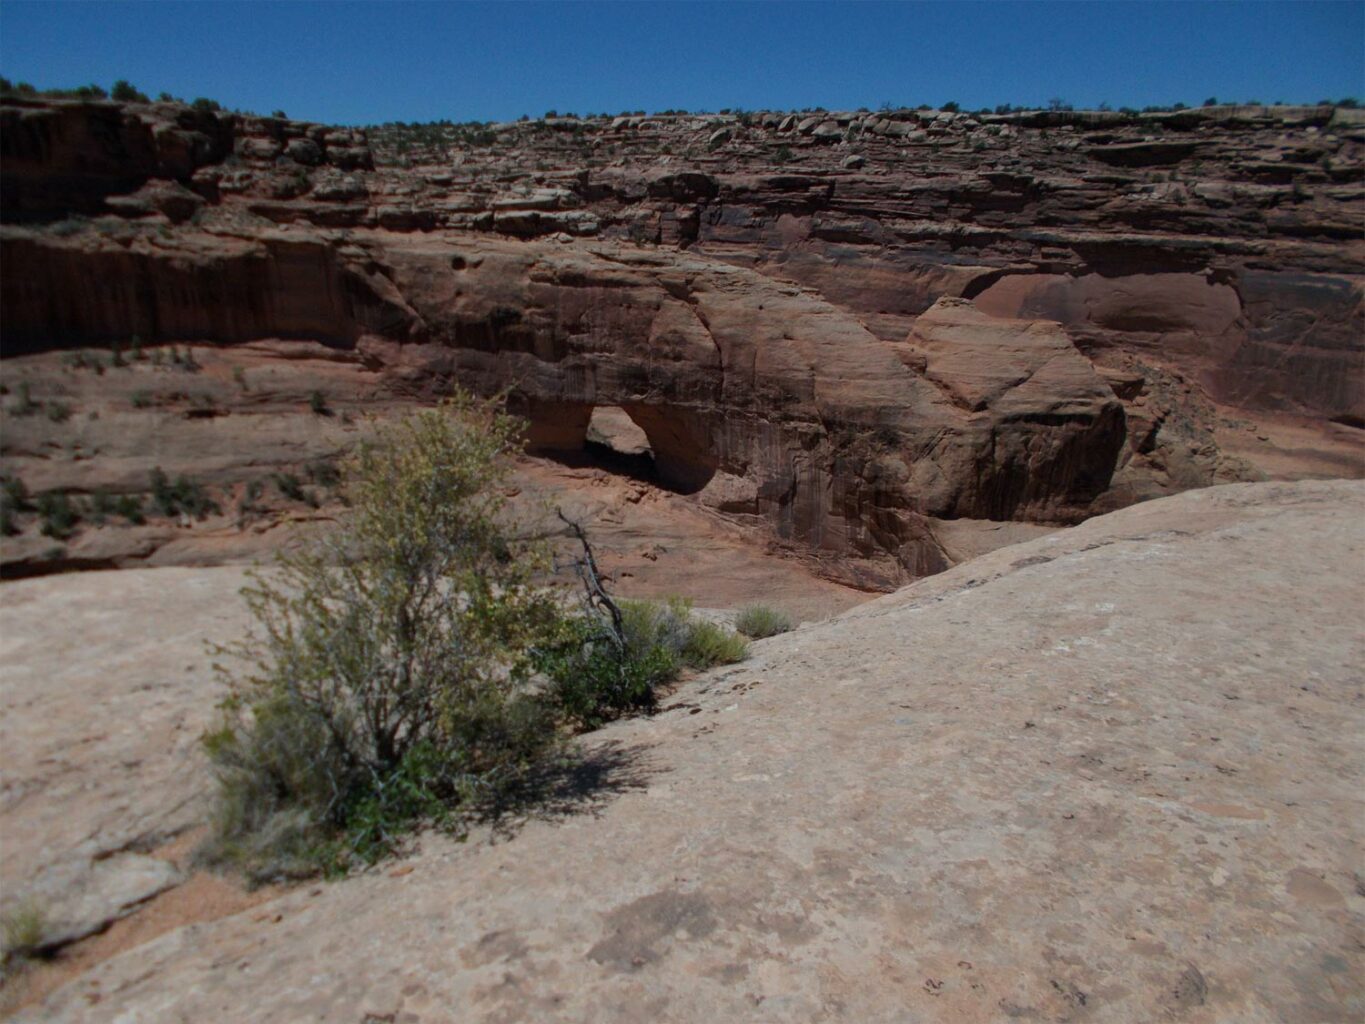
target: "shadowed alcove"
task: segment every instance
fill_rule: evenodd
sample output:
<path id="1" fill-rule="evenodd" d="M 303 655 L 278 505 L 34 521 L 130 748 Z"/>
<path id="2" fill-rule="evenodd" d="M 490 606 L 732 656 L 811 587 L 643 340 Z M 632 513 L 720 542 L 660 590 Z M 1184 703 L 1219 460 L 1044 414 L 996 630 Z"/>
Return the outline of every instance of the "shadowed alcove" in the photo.
<path id="1" fill-rule="evenodd" d="M 528 419 L 527 451 L 575 465 L 594 465 L 619 474 L 646 480 L 682 494 L 694 493 L 703 489 L 715 474 L 718 463 L 701 419 L 690 412 L 666 406 L 637 404 L 611 405 L 526 399 L 512 404 L 512 410 Z"/>

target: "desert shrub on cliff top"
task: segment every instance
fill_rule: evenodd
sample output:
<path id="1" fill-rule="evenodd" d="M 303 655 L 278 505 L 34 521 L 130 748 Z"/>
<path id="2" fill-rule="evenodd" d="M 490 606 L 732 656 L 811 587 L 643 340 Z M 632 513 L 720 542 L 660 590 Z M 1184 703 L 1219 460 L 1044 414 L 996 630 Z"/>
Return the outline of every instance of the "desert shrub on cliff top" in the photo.
<path id="1" fill-rule="evenodd" d="M 147 95 L 138 90 L 125 79 L 119 79 L 114 84 L 110 92 L 110 97 L 116 101 L 146 103 L 150 102 Z"/>
<path id="2" fill-rule="evenodd" d="M 754 604 L 740 609 L 735 620 L 735 628 L 737 632 L 752 639 L 760 639 L 788 632 L 793 628 L 792 621 L 786 613 L 766 605 Z"/>
<path id="3" fill-rule="evenodd" d="M 301 551 L 280 556 L 277 573 L 256 576 L 244 593 L 256 624 L 250 637 L 224 652 L 235 656 L 223 672 L 229 690 L 220 727 L 205 739 L 220 786 L 210 854 L 264 878 L 370 862 L 393 848 L 418 822 L 452 823 L 455 812 L 515 781 L 559 737 L 556 708 L 533 682 L 533 653 L 559 626 L 556 599 L 533 579 L 546 564 L 541 546 L 520 540 L 509 518 L 502 486 L 517 439 L 518 424 L 487 404 L 462 397 L 381 430 L 361 447 L 345 471 L 351 511 L 338 530 Z"/>

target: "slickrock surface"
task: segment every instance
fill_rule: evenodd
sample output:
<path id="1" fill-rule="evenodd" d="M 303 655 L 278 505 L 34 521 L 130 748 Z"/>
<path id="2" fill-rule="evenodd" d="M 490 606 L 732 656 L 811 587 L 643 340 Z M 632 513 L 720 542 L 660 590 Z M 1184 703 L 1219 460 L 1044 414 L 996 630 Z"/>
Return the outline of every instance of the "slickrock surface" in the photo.
<path id="1" fill-rule="evenodd" d="M 1147 503 L 984 556 L 831 620 L 756 645 L 751 660 L 688 684 L 659 716 L 615 725 L 587 738 L 597 779 L 576 813 L 525 822 L 511 838 L 425 839 L 418 854 L 359 878 L 292 891 L 256 912 L 183 928 L 104 963 L 24 1015 L 22 1020 L 223 1021 L 718 1020 L 1347 1022 L 1364 1014 L 1365 719 L 1365 483 L 1230 485 Z M 5 720 L 11 730 L 56 713 L 110 732 L 137 691 L 136 672 L 109 671 L 100 704 L 82 697 L 101 648 L 52 663 L 44 690 Z M 134 636 L 223 569 L 138 572 L 133 600 L 89 607 L 45 628 L 81 636 L 88 620 Z M 145 749 L 147 787 L 122 789 L 133 808 L 165 807 L 168 753 L 162 743 Z M 146 655 L 170 667 L 199 659 L 196 636 L 170 631 Z M 7 584 L 7 594 L 42 596 L 86 585 L 87 575 Z M 9 598 L 4 614 L 14 622 L 24 606 Z"/>
<path id="2" fill-rule="evenodd" d="M 93 345 L 268 344 L 276 363 L 321 344 L 361 387 L 354 401 L 379 408 L 434 397 L 455 381 L 486 391 L 507 387 L 543 450 L 581 455 L 593 408 L 621 407 L 647 435 L 658 480 L 855 585 L 885 589 L 954 564 L 939 527 L 968 518 L 1056 525 L 1184 489 L 1233 480 L 1364 473 L 1365 117 L 1331 107 L 1216 107 L 1165 114 L 1054 111 L 993 116 L 905 110 L 539 120 L 488 126 L 390 126 L 369 132 L 156 104 L 5 99 L 0 278 L 7 375 L 29 380 L 35 401 L 60 403 L 70 384 L 29 354 Z M 252 404 L 230 389 L 220 405 L 185 408 L 187 417 L 235 416 Z M 35 451 L 4 445 L 6 470 L 27 472 Z M 51 485 L 84 494 L 90 486 L 79 469 Z M 219 489 L 239 482 L 208 463 L 205 482 Z M 60 568 L 69 556 L 42 546 L 39 560 Z"/>
<path id="3" fill-rule="evenodd" d="M 212 680 L 204 639 L 240 636 L 249 621 L 236 591 L 244 581 L 240 567 L 212 569 L 166 569 L 61 577 L 5 585 L 0 598 L 0 747 L 3 751 L 3 784 L 0 788 L 0 882 L 6 906 L 29 899 L 51 916 L 55 940 L 69 940 L 94 931 L 176 880 L 163 863 L 139 856 L 205 819 L 205 776 L 198 740 L 212 719 L 219 692 Z"/>

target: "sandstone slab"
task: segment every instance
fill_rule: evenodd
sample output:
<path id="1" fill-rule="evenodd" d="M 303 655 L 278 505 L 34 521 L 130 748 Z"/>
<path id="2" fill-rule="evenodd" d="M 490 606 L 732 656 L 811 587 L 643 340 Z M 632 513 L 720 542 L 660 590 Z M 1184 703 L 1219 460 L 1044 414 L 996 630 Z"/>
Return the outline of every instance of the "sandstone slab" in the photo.
<path id="1" fill-rule="evenodd" d="M 613 725 L 588 740 L 598 781 L 583 813 L 525 821 L 510 839 L 455 844 L 429 837 L 409 862 L 327 887 L 299 889 L 272 902 L 272 911 L 183 928 L 107 962 L 62 989 L 22 1019 L 357 1020 L 357 1015 L 420 1020 L 705 1020 L 992 1021 L 996 1020 L 1252 1022 L 1354 1020 L 1364 1009 L 1359 867 L 1365 842 L 1365 713 L 1361 692 L 1365 485 L 1354 483 L 1232 485 L 1147 503 L 974 560 L 827 622 L 756 644 L 752 659 L 685 686 L 656 717 Z"/>

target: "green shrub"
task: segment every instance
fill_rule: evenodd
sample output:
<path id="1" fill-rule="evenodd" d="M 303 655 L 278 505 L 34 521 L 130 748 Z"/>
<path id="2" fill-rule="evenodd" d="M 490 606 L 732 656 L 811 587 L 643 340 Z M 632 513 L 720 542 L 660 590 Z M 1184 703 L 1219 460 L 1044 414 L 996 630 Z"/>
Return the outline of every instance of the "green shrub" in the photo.
<path id="1" fill-rule="evenodd" d="M 406 831 L 425 821 L 455 827 L 460 810 L 503 791 L 559 739 L 554 709 L 532 683 L 534 653 L 557 628 L 557 601 L 533 580 L 546 563 L 542 547 L 517 540 L 503 487 L 520 424 L 487 404 L 461 396 L 442 409 L 419 412 L 362 443 L 346 471 L 351 511 L 340 527 L 304 549 L 280 555 L 276 574 L 255 577 L 243 593 L 256 624 L 249 638 L 225 650 L 235 659 L 222 673 L 229 689 L 221 727 L 204 739 L 220 787 L 208 854 L 261 879 L 368 863 L 396 848 Z"/>
<path id="2" fill-rule="evenodd" d="M 110 97 L 116 101 L 145 103 L 149 102 L 149 98 L 130 84 L 127 80 L 121 79 L 115 82 L 110 92 Z"/>
<path id="3" fill-rule="evenodd" d="M 340 485 L 341 475 L 339 468 L 334 462 L 324 459 L 310 461 L 305 467 L 305 472 L 309 480 L 316 485 L 332 489 Z"/>
<path id="4" fill-rule="evenodd" d="M 24 510 L 30 507 L 28 490 L 22 479 L 16 476 L 5 475 L 0 477 L 0 503 L 12 508 L 17 511 Z"/>
<path id="5" fill-rule="evenodd" d="M 273 479 L 279 492 L 288 499 L 304 503 L 315 504 L 304 490 L 300 479 L 292 473 L 280 473 L 274 475 Z"/>
<path id="6" fill-rule="evenodd" d="M 146 390 L 140 390 L 133 393 L 131 397 L 131 403 L 134 408 L 141 409 L 150 408 L 153 404 L 153 398 Z"/>
<path id="7" fill-rule="evenodd" d="M 27 487 L 18 476 L 0 475 L 0 535 L 12 536 L 20 532 L 17 517 L 18 513 L 30 508 Z"/>
<path id="8" fill-rule="evenodd" d="M 648 600 L 625 600 L 620 603 L 624 632 L 630 647 L 639 651 L 659 645 L 668 650 L 678 662 L 682 663 L 682 654 L 691 632 L 691 602 L 682 597 L 671 597 L 662 603 Z"/>
<path id="9" fill-rule="evenodd" d="M 92 492 L 89 513 L 90 520 L 97 525 L 103 525 L 110 517 L 116 513 L 116 500 L 103 488 L 98 488 Z"/>
<path id="10" fill-rule="evenodd" d="M 675 678 L 683 664 L 698 670 L 742 660 L 747 652 L 747 642 L 732 632 L 693 615 L 689 601 L 674 596 L 666 601 L 623 600 L 618 603 L 622 632 L 618 639 L 607 618 L 588 612 L 567 620 L 555 641 L 539 652 L 537 667 L 549 680 L 547 693 L 558 710 L 577 727 L 590 729 L 624 715 L 653 708 L 658 687 Z"/>
<path id="11" fill-rule="evenodd" d="M 50 402 L 45 406 L 47 418 L 54 423 L 64 422 L 70 419 L 72 411 L 69 405 L 61 402 Z"/>
<path id="12" fill-rule="evenodd" d="M 736 633 L 709 621 L 694 620 L 682 653 L 683 659 L 689 666 L 698 669 L 705 669 L 716 665 L 731 664 L 746 658 L 748 645 L 746 640 Z"/>
<path id="13" fill-rule="evenodd" d="M 315 415 L 326 416 L 332 415 L 327 403 L 325 396 L 318 390 L 313 390 L 310 395 L 309 402 L 310 409 Z"/>
<path id="14" fill-rule="evenodd" d="M 159 466 L 151 472 L 150 487 L 154 507 L 163 516 L 174 517 L 183 513 L 201 521 L 210 514 L 221 514 L 221 508 L 207 493 L 203 486 L 182 474 L 172 483 Z"/>
<path id="15" fill-rule="evenodd" d="M 763 604 L 747 605 L 740 609 L 735 620 L 735 628 L 737 632 L 751 639 L 761 639 L 790 631 L 793 627 L 793 623 L 787 614 L 779 610 Z"/>
<path id="16" fill-rule="evenodd" d="M 585 614 L 565 620 L 558 635 L 538 652 L 536 668 L 549 679 L 547 694 L 559 712 L 580 728 L 591 729 L 623 715 L 652 708 L 655 702 L 655 688 L 676 676 L 679 662 L 673 651 L 664 645 L 644 640 L 622 645 L 617 637 L 594 616 Z"/>
<path id="17" fill-rule="evenodd" d="M 641 648 L 652 645 L 659 645 L 669 650 L 678 663 L 698 670 L 742 660 L 747 652 L 747 644 L 743 638 L 726 629 L 693 615 L 691 601 L 678 597 L 671 597 L 662 603 L 647 601 L 623 601 L 621 605 L 626 633 L 633 647 Z"/>
<path id="18" fill-rule="evenodd" d="M 3 958 L 7 968 L 16 961 L 32 959 L 41 955 L 48 942 L 49 924 L 46 913 L 40 905 L 30 901 L 15 906 L 0 918 L 0 931 L 3 937 Z"/>
<path id="19" fill-rule="evenodd" d="M 80 519 L 79 512 L 67 494 L 59 492 L 47 492 L 38 497 L 37 510 L 41 519 L 40 532 L 45 536 L 64 541 L 71 536 Z"/>
<path id="20" fill-rule="evenodd" d="M 114 512 L 125 519 L 129 524 L 138 525 L 145 523 L 145 516 L 143 510 L 141 497 L 136 495 L 120 495 L 114 502 Z"/>

